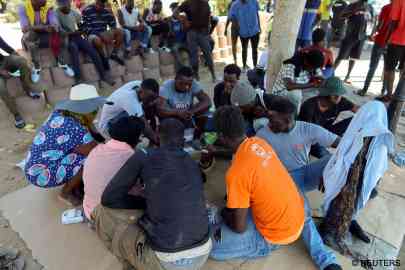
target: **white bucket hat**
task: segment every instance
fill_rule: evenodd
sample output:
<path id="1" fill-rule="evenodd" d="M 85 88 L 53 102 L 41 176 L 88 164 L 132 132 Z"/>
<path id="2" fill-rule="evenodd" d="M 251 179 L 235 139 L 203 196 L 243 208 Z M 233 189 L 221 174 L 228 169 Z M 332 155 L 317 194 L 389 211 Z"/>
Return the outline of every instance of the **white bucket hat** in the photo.
<path id="1" fill-rule="evenodd" d="M 71 87 L 69 99 L 59 102 L 55 107 L 56 110 L 64 110 L 84 114 L 90 113 L 95 111 L 105 103 L 106 99 L 100 96 L 99 95 L 95 86 L 87 84 L 78 84 L 78 85 Z"/>

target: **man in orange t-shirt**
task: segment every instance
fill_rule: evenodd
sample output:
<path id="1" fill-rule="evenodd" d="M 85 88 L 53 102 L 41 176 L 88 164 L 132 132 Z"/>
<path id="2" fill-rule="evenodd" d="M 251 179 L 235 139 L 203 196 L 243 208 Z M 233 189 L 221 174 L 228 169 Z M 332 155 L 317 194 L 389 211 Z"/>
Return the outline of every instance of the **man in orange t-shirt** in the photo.
<path id="1" fill-rule="evenodd" d="M 239 258 L 244 259 L 252 259 L 267 256 L 280 245 L 292 244 L 302 234 L 303 238 L 307 245 L 317 245 L 314 249 L 320 249 L 319 238 L 314 238 L 313 232 L 316 228 L 312 220 L 310 207 L 304 207 L 304 200 L 292 178 L 277 156 L 270 144 L 258 137 L 246 138 L 243 117 L 238 107 L 224 106 L 217 111 L 214 118 L 217 131 L 223 138 L 224 143 L 235 152 L 234 157 L 226 176 L 227 198 L 227 206 L 222 210 L 221 215 L 223 222 L 210 211 L 209 218 L 212 228 L 213 248 L 210 255 L 213 260 L 226 260 Z M 316 258 L 312 258 L 321 270 L 339 270 L 343 269 L 335 262 L 335 257 L 331 258 L 316 251 Z"/>
<path id="2" fill-rule="evenodd" d="M 395 70 L 399 62 L 405 58 L 405 2 L 402 0 L 393 0 L 391 12 L 390 16 L 391 22 L 388 37 L 388 46 L 387 55 L 385 61 L 385 66 L 384 81 L 387 89 L 388 95 L 392 95 L 393 91 L 395 76 Z"/>

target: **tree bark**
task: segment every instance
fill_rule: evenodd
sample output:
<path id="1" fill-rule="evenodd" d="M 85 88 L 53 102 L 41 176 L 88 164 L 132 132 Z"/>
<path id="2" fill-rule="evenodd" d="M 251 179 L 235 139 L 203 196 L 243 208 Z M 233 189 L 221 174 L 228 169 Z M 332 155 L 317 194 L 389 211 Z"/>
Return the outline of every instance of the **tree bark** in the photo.
<path id="1" fill-rule="evenodd" d="M 276 7 L 271 36 L 270 43 L 268 47 L 269 52 L 268 56 L 267 75 L 266 88 L 271 93 L 274 82 L 284 60 L 290 58 L 294 54 L 297 36 L 299 29 L 305 5 L 306 0 L 278 0 L 276 3 Z"/>

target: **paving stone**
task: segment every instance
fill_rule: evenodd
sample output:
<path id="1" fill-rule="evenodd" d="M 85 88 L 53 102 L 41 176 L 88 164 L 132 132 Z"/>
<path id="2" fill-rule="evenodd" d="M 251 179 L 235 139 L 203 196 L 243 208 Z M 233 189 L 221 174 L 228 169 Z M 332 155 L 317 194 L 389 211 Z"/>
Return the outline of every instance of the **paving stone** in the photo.
<path id="1" fill-rule="evenodd" d="M 51 50 L 52 49 L 47 48 L 45 49 L 39 49 L 40 61 L 41 68 L 48 68 L 52 67 L 56 65 L 56 60 Z"/>
<path id="2" fill-rule="evenodd" d="M 19 111 L 24 119 L 28 122 L 35 122 L 35 120 L 41 119 L 44 115 L 46 108 L 46 103 L 44 97 L 42 96 L 38 99 L 33 99 L 27 96 L 16 97 L 16 103 L 18 111 Z"/>
<path id="3" fill-rule="evenodd" d="M 118 77 L 113 79 L 115 83 L 114 86 L 112 86 L 101 80 L 100 83 L 100 88 L 104 89 L 108 89 L 115 90 L 122 86 L 123 84 L 123 82 L 122 77 Z"/>
<path id="4" fill-rule="evenodd" d="M 141 72 L 133 73 L 129 73 L 125 74 L 122 78 L 123 78 L 123 83 L 126 83 L 131 81 L 138 80 L 142 81 L 143 79 L 143 75 L 142 70 Z"/>
<path id="5" fill-rule="evenodd" d="M 143 71 L 143 78 L 145 79 L 152 78 L 158 81 L 160 81 L 160 72 L 159 68 L 151 69 L 145 68 Z"/>
<path id="6" fill-rule="evenodd" d="M 156 52 L 152 53 L 148 53 L 144 54 L 144 58 L 143 63 L 144 68 L 150 68 L 148 69 L 158 68 L 159 66 L 159 54 Z"/>
<path id="7" fill-rule="evenodd" d="M 53 67 L 49 70 L 51 70 L 52 78 L 53 78 L 54 86 L 57 88 L 61 88 L 70 87 L 75 84 L 75 82 L 74 78 L 67 76 L 62 68 L 54 67 Z"/>
<path id="8" fill-rule="evenodd" d="M 172 53 L 170 52 L 160 51 L 159 53 L 159 57 L 160 65 L 170 65 L 174 64 L 174 57 Z"/>
<path id="9" fill-rule="evenodd" d="M 143 62 L 140 56 L 134 56 L 129 59 L 125 60 L 126 68 L 128 73 L 135 73 L 142 72 L 143 70 Z"/>
<path id="10" fill-rule="evenodd" d="M 390 193 L 405 197 L 405 186 L 404 169 L 402 169 L 397 166 L 391 162 L 389 162 L 389 169 L 387 173 L 385 175 L 382 181 L 378 184 L 378 189 Z"/>
<path id="11" fill-rule="evenodd" d="M 86 81 L 92 82 L 99 81 L 100 79 L 100 77 L 93 63 L 89 63 L 87 64 L 82 64 L 80 67 L 81 72 L 83 80 Z"/>
<path id="12" fill-rule="evenodd" d="M 41 78 L 39 83 L 41 90 L 45 91 L 53 88 L 54 86 L 54 85 L 50 70 L 49 68 L 42 68 L 41 72 L 40 73 Z"/>
<path id="13" fill-rule="evenodd" d="M 111 77 L 115 79 L 116 78 L 123 76 L 126 72 L 126 67 L 121 65 L 114 61 L 110 61 L 110 73 Z"/>
<path id="14" fill-rule="evenodd" d="M 66 88 L 53 89 L 48 91 L 46 93 L 47 100 L 50 105 L 54 106 L 60 101 L 66 99 L 68 99 L 70 91 L 70 87 Z"/>
<path id="15" fill-rule="evenodd" d="M 172 65 L 160 65 L 160 76 L 165 79 L 170 79 L 174 78 L 175 74 L 175 68 L 174 64 L 170 64 Z"/>

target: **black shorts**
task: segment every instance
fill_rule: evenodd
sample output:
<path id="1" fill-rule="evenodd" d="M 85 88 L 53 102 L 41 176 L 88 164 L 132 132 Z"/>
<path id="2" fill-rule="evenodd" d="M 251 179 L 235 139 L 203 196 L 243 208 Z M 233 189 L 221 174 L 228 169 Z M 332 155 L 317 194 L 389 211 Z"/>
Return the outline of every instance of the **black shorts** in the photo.
<path id="1" fill-rule="evenodd" d="M 385 61 L 385 70 L 388 71 L 395 71 L 395 70 L 400 62 L 401 64 L 400 68 L 401 67 L 403 67 L 403 62 L 405 59 L 405 46 L 391 44 L 388 46 L 387 55 Z"/>
<path id="2" fill-rule="evenodd" d="M 359 40 L 348 38 L 346 38 L 342 40 L 339 52 L 337 59 L 341 60 L 348 59 L 360 59 L 363 49 L 365 42 L 365 40 Z"/>

